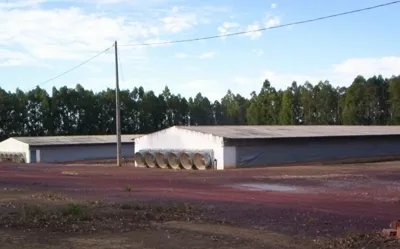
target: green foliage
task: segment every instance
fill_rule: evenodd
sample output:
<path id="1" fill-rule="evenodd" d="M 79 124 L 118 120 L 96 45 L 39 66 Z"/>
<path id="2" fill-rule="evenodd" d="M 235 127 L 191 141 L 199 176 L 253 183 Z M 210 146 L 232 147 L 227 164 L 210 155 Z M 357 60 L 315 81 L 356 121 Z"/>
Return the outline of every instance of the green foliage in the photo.
<path id="1" fill-rule="evenodd" d="M 199 93 L 193 98 L 185 98 L 178 94 L 173 94 L 166 86 L 163 92 L 157 95 L 152 91 L 147 91 L 142 87 L 121 91 L 121 128 L 123 134 L 148 133 L 175 125 L 234 125 L 244 125 L 248 124 L 261 125 L 289 125 L 293 124 L 308 125 L 371 125 L 400 124 L 400 76 L 387 79 L 377 76 L 366 79 L 361 76 L 357 76 L 349 87 L 334 87 L 327 81 L 322 81 L 315 85 L 308 82 L 301 85 L 294 81 L 288 89 L 276 90 L 268 80 L 264 81 L 259 92 L 253 92 L 249 99 L 228 90 L 227 94 L 219 101 L 212 102 L 204 95 L 208 93 Z M 38 87 L 26 93 L 18 89 L 14 92 L 7 92 L 0 88 L 0 140 L 13 136 L 74 135 L 88 135 L 115 134 L 115 91 L 111 88 L 98 93 L 84 89 L 80 84 L 73 89 L 65 87 L 53 88 L 51 94 Z"/>
<path id="2" fill-rule="evenodd" d="M 63 213 L 64 216 L 69 216 L 77 218 L 82 218 L 85 216 L 87 209 L 87 208 L 85 205 L 77 203 L 70 203 L 64 208 Z"/>
<path id="3" fill-rule="evenodd" d="M 287 89 L 283 94 L 281 107 L 280 109 L 279 122 L 280 124 L 293 125 L 295 124 L 296 120 L 295 120 L 294 95 L 291 89 Z"/>

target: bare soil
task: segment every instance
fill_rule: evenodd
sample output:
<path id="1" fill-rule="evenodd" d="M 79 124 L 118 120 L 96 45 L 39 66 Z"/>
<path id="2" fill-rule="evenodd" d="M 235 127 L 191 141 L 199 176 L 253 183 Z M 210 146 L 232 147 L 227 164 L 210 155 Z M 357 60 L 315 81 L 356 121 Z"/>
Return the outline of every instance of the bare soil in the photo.
<path id="1" fill-rule="evenodd" d="M 4 163 L 0 165 L 0 248 L 168 248 L 376 248 L 400 248 L 398 241 L 381 237 L 378 232 L 384 228 L 388 228 L 390 221 L 400 218 L 400 162 L 345 165 L 324 165 L 277 167 L 220 171 L 189 171 L 135 168 L 127 162 L 123 167 L 112 166 L 107 160 L 87 163 L 79 162 L 72 164 L 32 164 L 28 165 Z"/>

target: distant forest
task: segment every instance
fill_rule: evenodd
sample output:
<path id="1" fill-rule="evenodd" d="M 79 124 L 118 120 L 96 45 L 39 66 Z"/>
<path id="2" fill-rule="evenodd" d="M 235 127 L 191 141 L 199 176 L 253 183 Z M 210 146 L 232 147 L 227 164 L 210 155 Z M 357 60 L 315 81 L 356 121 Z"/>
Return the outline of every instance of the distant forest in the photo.
<path id="1" fill-rule="evenodd" d="M 121 122 L 123 134 L 148 133 L 175 125 L 215 125 L 370 125 L 400 125 L 400 76 L 385 79 L 379 75 L 366 79 L 361 76 L 357 76 L 349 87 L 334 87 L 327 81 L 313 85 L 308 82 L 301 85 L 295 82 L 285 90 L 276 90 L 268 80 L 264 81 L 259 92 L 253 92 L 249 99 L 230 91 L 219 101 L 212 102 L 205 96 L 199 93 L 193 98 L 186 99 L 179 94 L 172 94 L 167 86 L 162 93 L 157 95 L 152 91 L 147 91 L 142 87 L 136 87 L 131 90 L 121 90 Z M 28 92 L 24 92 L 18 89 L 14 92 L 7 92 L 0 88 L 0 140 L 13 136 L 76 135 L 84 135 L 115 134 L 115 90 L 110 89 L 97 93 L 84 89 L 80 84 L 73 89 L 63 87 L 58 89 L 54 87 L 51 94 L 38 87 Z"/>

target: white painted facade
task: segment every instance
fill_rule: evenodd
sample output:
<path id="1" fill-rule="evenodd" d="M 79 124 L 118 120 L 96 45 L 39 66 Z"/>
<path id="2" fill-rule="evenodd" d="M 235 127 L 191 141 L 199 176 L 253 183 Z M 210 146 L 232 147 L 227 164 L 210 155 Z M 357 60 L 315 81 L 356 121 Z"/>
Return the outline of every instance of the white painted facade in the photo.
<path id="1" fill-rule="evenodd" d="M 236 165 L 236 147 L 224 147 L 224 139 L 221 137 L 199 132 L 192 131 L 174 126 L 160 131 L 139 137 L 135 139 L 135 151 L 138 151 L 147 149 L 156 150 L 158 149 L 163 150 L 167 149 L 198 150 L 213 150 L 214 157 L 217 161 L 216 169 L 221 170 L 229 168 L 234 168 Z"/>
<path id="2" fill-rule="evenodd" d="M 236 157 L 236 147 L 232 146 L 227 146 L 223 148 L 224 156 L 223 154 L 224 160 L 224 169 L 227 169 L 236 168 L 236 162 L 237 164 Z"/>
<path id="3" fill-rule="evenodd" d="M 116 144 L 88 144 L 76 145 L 54 146 L 50 145 L 46 146 L 32 146 L 13 138 L 10 138 L 0 142 L 0 153 L 21 153 L 24 155 L 26 163 L 34 163 L 45 162 L 45 163 L 74 161 L 83 160 L 104 159 L 108 159 L 116 157 Z M 134 142 L 130 143 L 123 143 L 121 152 L 123 157 L 130 158 L 134 156 Z"/>
<path id="4" fill-rule="evenodd" d="M 31 157 L 30 159 L 30 154 L 29 145 L 25 143 L 19 141 L 13 138 L 10 138 L 0 142 L 0 152 L 20 153 L 23 153 L 25 157 L 25 159 L 27 163 L 30 163 Z"/>
<path id="5" fill-rule="evenodd" d="M 217 162 L 217 169 L 264 167 L 278 165 L 286 165 L 296 163 L 324 162 L 354 159 L 397 157 L 399 153 L 400 135 L 399 131 L 400 126 L 389 131 L 382 127 L 367 127 L 326 126 L 321 132 L 320 127 L 304 126 L 191 126 L 185 127 L 175 126 L 167 129 L 140 137 L 135 139 L 136 151 L 147 150 L 213 150 L 213 155 Z M 357 137 L 357 139 L 349 138 L 349 136 Z M 335 127 L 333 131 L 329 129 Z"/>

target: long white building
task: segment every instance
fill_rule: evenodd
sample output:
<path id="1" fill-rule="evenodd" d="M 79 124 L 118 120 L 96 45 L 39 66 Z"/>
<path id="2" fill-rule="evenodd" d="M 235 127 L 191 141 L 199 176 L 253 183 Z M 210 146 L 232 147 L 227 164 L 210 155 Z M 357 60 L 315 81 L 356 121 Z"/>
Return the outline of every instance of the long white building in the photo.
<path id="1" fill-rule="evenodd" d="M 26 163 L 34 163 L 45 162 L 49 163 L 56 162 L 66 162 L 82 160 L 108 159 L 116 157 L 116 135 L 94 135 L 92 136 L 55 136 L 33 137 L 13 137 L 0 142 L 0 156 L 6 157 L 15 154 L 21 155 Z M 134 154 L 134 139 L 141 135 L 121 135 L 122 145 L 122 156 L 132 158 Z"/>
<path id="2" fill-rule="evenodd" d="M 175 126 L 170 128 L 142 136 L 135 139 L 135 149 L 137 153 L 141 153 L 143 159 L 147 154 L 147 166 L 164 168 L 166 164 L 176 164 L 171 168 L 176 168 L 177 158 L 184 154 L 184 159 L 180 158 L 181 168 L 183 160 L 188 162 L 182 168 L 190 169 L 191 165 L 196 168 L 194 161 L 204 160 L 198 154 L 203 152 L 202 156 L 209 152 L 213 164 L 206 167 L 220 170 L 230 168 L 263 167 L 262 166 L 302 163 L 351 160 L 395 157 L 400 156 L 400 126 Z M 174 159 L 167 156 L 175 153 L 176 155 Z M 139 158 L 136 162 L 145 161 Z M 161 160 L 156 161 L 158 155 Z M 162 166 L 158 165 L 160 161 Z"/>

